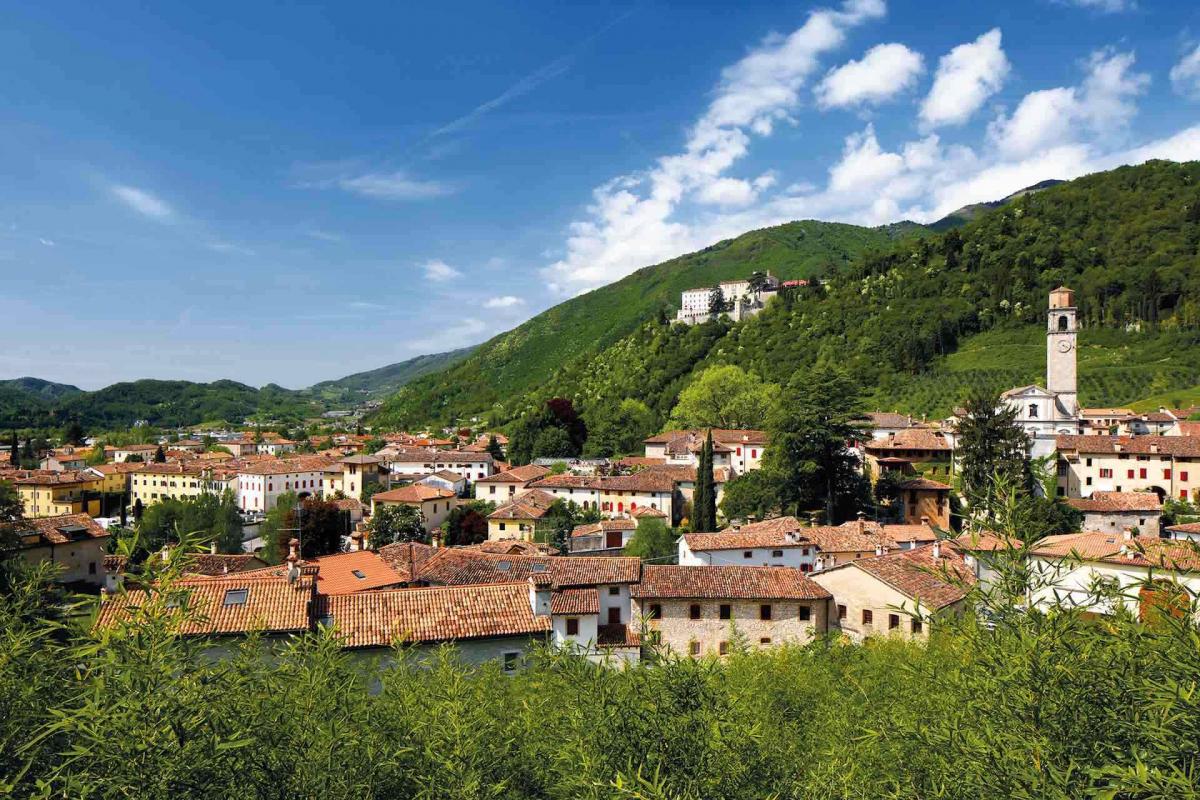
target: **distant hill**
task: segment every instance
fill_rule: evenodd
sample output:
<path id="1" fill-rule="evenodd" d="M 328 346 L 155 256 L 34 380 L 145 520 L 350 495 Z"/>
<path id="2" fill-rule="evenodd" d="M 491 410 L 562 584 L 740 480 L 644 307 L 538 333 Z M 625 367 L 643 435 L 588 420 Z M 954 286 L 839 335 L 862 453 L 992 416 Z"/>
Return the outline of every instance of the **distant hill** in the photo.
<path id="1" fill-rule="evenodd" d="M 451 366 L 466 358 L 475 350 L 475 346 L 437 354 L 424 355 L 375 369 L 349 375 L 336 380 L 325 381 L 312 385 L 305 391 L 322 401 L 336 404 L 357 403 L 370 399 L 377 399 L 391 395 L 416 378 Z"/>
<path id="2" fill-rule="evenodd" d="M 838 364 L 862 384 L 864 405 L 933 416 L 945 415 L 973 388 L 1002 389 L 1041 378 L 1044 362 L 1043 332 L 1048 291 L 1063 283 L 1075 289 L 1081 324 L 1080 397 L 1084 404 L 1113 405 L 1186 390 L 1200 382 L 1200 164 L 1157 161 L 1063 182 L 1042 182 L 940 234 L 893 235 L 880 247 L 877 230 L 854 229 L 860 248 L 823 272 L 833 277 L 825 288 L 785 292 L 756 318 L 737 325 L 719 322 L 688 328 L 668 321 L 680 284 L 706 285 L 728 273 L 745 274 L 790 255 L 788 226 L 749 234 L 705 251 L 637 272 L 622 281 L 557 306 L 488 343 L 454 368 L 416 380 L 386 403 L 378 419 L 388 424 L 437 423 L 476 413 L 501 426 L 551 396 L 571 397 L 590 427 L 628 398 L 645 402 L 656 426 L 664 423 L 680 391 L 701 369 L 732 363 L 779 384 L 817 363 Z M 588 323 L 598 317 L 609 323 L 606 329 Z M 654 300 L 634 300 L 639 291 Z"/>
<path id="3" fill-rule="evenodd" d="M 471 355 L 454 366 L 413 381 L 386 404 L 378 419 L 382 425 L 415 424 L 432 416 L 446 420 L 498 411 L 500 417 L 509 413 L 510 401 L 554 378 L 568 364 L 599 352 L 631 333 L 649 319 L 674 317 L 682 290 L 749 275 L 753 271 L 769 271 L 785 280 L 835 275 L 869 250 L 890 248 L 896 241 L 927 235 L 925 228 L 912 222 L 874 228 L 806 220 L 754 231 L 657 265 L 645 267 L 617 281 L 568 300 L 479 346 Z"/>
<path id="4" fill-rule="evenodd" d="M 1064 181 L 1055 179 L 1048 179 L 1013 193 L 1000 200 L 971 204 L 958 209 L 933 223 L 928 226 L 931 230 L 941 232 L 964 225 L 982 214 L 1006 204 L 1020 197 L 1033 193 L 1064 183 Z"/>
<path id="5" fill-rule="evenodd" d="M 23 392 L 30 395 L 51 401 L 77 394 L 83 393 L 77 386 L 53 382 L 33 377 L 22 377 L 17 379 L 0 380 L 0 391 L 10 389 Z"/>

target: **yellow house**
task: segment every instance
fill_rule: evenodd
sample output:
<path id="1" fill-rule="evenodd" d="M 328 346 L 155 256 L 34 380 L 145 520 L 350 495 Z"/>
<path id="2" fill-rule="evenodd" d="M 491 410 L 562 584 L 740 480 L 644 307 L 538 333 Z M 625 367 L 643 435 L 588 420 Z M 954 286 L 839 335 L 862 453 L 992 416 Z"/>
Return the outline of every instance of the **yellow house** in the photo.
<path id="1" fill-rule="evenodd" d="M 140 503 L 144 507 L 161 500 L 197 497 L 206 491 L 201 467 L 195 464 L 173 463 L 146 463 L 130 473 L 130 501 L 136 507 Z"/>
<path id="2" fill-rule="evenodd" d="M 460 504 L 460 500 L 453 491 L 437 487 L 420 484 L 413 484 L 382 492 L 378 492 L 371 497 L 372 513 L 378 508 L 385 505 L 406 505 L 417 508 L 422 512 L 425 522 L 424 526 L 427 533 L 441 526 L 453 508 Z"/>
<path id="3" fill-rule="evenodd" d="M 557 498 L 548 492 L 538 489 L 531 489 L 498 508 L 488 516 L 488 540 L 514 539 L 534 542 L 538 523 L 545 515 Z"/>
<path id="4" fill-rule="evenodd" d="M 52 472 L 34 470 L 15 473 L 11 479 L 24 506 L 24 513 L 27 518 L 36 518 L 85 513 L 99 515 L 101 508 L 100 494 L 102 482 L 99 476 L 89 471 L 74 471 Z"/>

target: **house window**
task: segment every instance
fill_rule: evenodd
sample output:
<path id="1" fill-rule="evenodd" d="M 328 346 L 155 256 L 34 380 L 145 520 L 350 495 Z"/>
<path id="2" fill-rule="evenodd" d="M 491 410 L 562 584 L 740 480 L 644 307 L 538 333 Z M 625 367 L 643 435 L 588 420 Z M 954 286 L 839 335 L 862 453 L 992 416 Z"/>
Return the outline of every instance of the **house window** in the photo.
<path id="1" fill-rule="evenodd" d="M 1088 476 L 1090 477 L 1087 477 L 1085 483 L 1087 486 L 1091 486 L 1093 481 L 1092 477 Z"/>
<path id="2" fill-rule="evenodd" d="M 770 637 L 760 637 L 760 645 L 769 645 L 772 641 Z"/>
<path id="3" fill-rule="evenodd" d="M 1031 403 L 1028 407 L 1028 417 L 1032 419 L 1038 417 L 1038 407 L 1036 403 Z"/>
<path id="4" fill-rule="evenodd" d="M 579 619 L 572 617 L 566 619 L 566 634 L 569 636 L 577 636 L 579 633 Z"/>
<path id="5" fill-rule="evenodd" d="M 692 620 L 697 620 L 701 619 L 701 606 L 698 604 L 691 604 L 689 607 L 689 618 Z"/>
<path id="6" fill-rule="evenodd" d="M 1112 469 L 1108 468 L 1101 468 L 1099 471 L 1099 478 L 1112 478 L 1113 474 Z"/>
<path id="7" fill-rule="evenodd" d="M 783 558 L 783 550 L 773 550 L 771 554 L 772 558 Z"/>
<path id="8" fill-rule="evenodd" d="M 507 652 L 503 654 L 503 671 L 508 673 L 515 672 L 519 664 L 520 654 L 519 652 Z"/>
<path id="9" fill-rule="evenodd" d="M 1168 468 L 1163 470 L 1163 478 L 1166 480 L 1170 480 L 1172 476 L 1172 470 Z"/>
<path id="10" fill-rule="evenodd" d="M 1179 475 L 1180 480 L 1185 482 L 1189 480 L 1188 473 L 1187 471 L 1181 471 Z"/>
<path id="11" fill-rule="evenodd" d="M 1139 468 L 1139 479 L 1147 479 L 1147 468 Z"/>
<path id="12" fill-rule="evenodd" d="M 806 605 L 799 605 L 799 621 L 809 621 L 811 618 L 811 610 L 810 606 Z"/>
<path id="13" fill-rule="evenodd" d="M 1068 463 L 1064 461 L 1059 461 L 1057 465 L 1057 473 L 1060 477 L 1068 475 Z"/>
<path id="14" fill-rule="evenodd" d="M 863 609 L 861 617 L 863 625 L 873 625 L 873 611 L 869 609 Z"/>
<path id="15" fill-rule="evenodd" d="M 689 644 L 689 654 L 694 657 L 700 655 L 701 651 L 701 647 L 699 641 L 690 641 Z"/>
<path id="16" fill-rule="evenodd" d="M 728 620 L 732 617 L 730 604 L 721 604 L 719 607 L 719 618 L 723 620 Z"/>
<path id="17" fill-rule="evenodd" d="M 1187 491 L 1185 490 L 1180 490 L 1179 495 L 1180 499 L 1186 501 L 1188 498 Z"/>
<path id="18" fill-rule="evenodd" d="M 920 619 L 912 618 L 910 629 L 912 634 L 920 634 L 922 631 L 923 624 Z"/>
<path id="19" fill-rule="evenodd" d="M 1092 465 L 1092 458 L 1087 458 L 1085 462 L 1087 467 L 1091 467 Z"/>
<path id="20" fill-rule="evenodd" d="M 888 628 L 891 630 L 898 628 L 900 625 L 900 618 L 898 614 L 889 614 Z"/>
<path id="21" fill-rule="evenodd" d="M 729 645 L 728 641 L 721 641 L 719 644 L 719 648 L 718 650 L 719 654 L 723 656 L 728 654 L 729 649 Z"/>
<path id="22" fill-rule="evenodd" d="M 503 531 L 506 530 L 506 523 L 499 523 L 499 530 Z"/>
<path id="23" fill-rule="evenodd" d="M 838 615 L 838 619 L 842 620 L 846 619 L 847 615 L 847 607 L 842 604 L 838 604 L 837 609 Z"/>
<path id="24" fill-rule="evenodd" d="M 662 619 L 662 608 L 661 604 L 651 604 L 649 607 L 649 613 L 648 615 L 650 619 Z"/>
<path id="25" fill-rule="evenodd" d="M 751 458 L 757 458 L 757 450 L 752 448 L 751 453 Z"/>
<path id="26" fill-rule="evenodd" d="M 1135 477 L 1133 469 L 1128 469 L 1127 472 L 1127 477 L 1128 479 L 1132 479 Z"/>
<path id="27" fill-rule="evenodd" d="M 620 594 L 620 590 L 618 586 L 613 586 L 608 588 L 608 594 L 611 596 L 617 596 Z"/>
<path id="28" fill-rule="evenodd" d="M 95 575 L 97 571 L 96 566 L 96 562 L 89 562 L 88 572 L 92 575 Z"/>
<path id="29" fill-rule="evenodd" d="M 772 605 L 768 604 L 762 604 L 760 607 L 760 619 L 764 621 L 770 621 L 772 618 Z"/>

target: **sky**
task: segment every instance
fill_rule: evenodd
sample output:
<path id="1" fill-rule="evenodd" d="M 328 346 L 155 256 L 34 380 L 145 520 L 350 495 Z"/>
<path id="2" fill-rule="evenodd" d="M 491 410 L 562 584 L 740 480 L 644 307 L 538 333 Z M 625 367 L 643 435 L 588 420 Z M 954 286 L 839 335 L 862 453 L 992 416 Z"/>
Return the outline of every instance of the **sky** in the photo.
<path id="1" fill-rule="evenodd" d="M 30 375 L 91 388 L 142 377 L 275 383 L 295 388 L 412 357 L 478 343 L 561 301 L 653 264 L 755 228 L 808 218 L 876 225 L 903 219 L 929 222 L 967 203 L 992 200 L 1047 178 L 1065 179 L 1151 158 L 1200 159 L 1200 4 L 1166 0 L 846 1 L 830 5 L 778 2 L 368 3 L 7 3 L 0 38 L 0 310 L 12 332 L 0 353 L 0 378 Z"/>

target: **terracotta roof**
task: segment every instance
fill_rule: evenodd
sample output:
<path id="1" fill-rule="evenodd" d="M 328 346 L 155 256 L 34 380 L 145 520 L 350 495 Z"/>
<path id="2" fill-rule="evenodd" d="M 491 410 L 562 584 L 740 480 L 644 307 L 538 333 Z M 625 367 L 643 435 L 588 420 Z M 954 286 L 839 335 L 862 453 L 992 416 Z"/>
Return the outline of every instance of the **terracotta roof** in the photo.
<path id="1" fill-rule="evenodd" d="M 531 464 L 514 468 L 486 477 L 478 479 L 475 483 L 504 483 L 529 482 L 544 477 L 550 473 L 549 469 L 540 465 Z"/>
<path id="2" fill-rule="evenodd" d="M 59 486 L 66 486 L 98 482 L 102 479 L 97 475 L 88 473 L 84 471 L 74 471 L 70 470 L 59 472 L 40 470 L 21 470 L 5 474 L 4 479 L 16 485 Z"/>
<path id="3" fill-rule="evenodd" d="M 916 548 L 850 562 L 842 568 L 858 568 L 880 580 L 927 608 L 936 610 L 963 599 L 975 581 L 974 573 L 965 563 L 955 548 L 941 544 L 941 557 L 935 562 L 933 558 L 933 544 Z M 944 566 L 946 574 L 941 574 Z"/>
<path id="4" fill-rule="evenodd" d="M 705 566 L 647 565 L 642 569 L 642 581 L 631 588 L 631 596 L 640 599 L 674 598 L 679 599 L 820 599 L 832 597 L 830 593 L 808 577 L 799 569 L 782 567 Z"/>
<path id="5" fill-rule="evenodd" d="M 373 502 L 416 503 L 421 503 L 434 500 L 455 498 L 456 494 L 451 490 L 423 484 L 413 484 L 377 493 L 371 497 Z"/>
<path id="6" fill-rule="evenodd" d="M 652 465 L 645 468 L 638 474 L 644 474 L 648 473 L 656 475 L 668 476 L 675 482 L 685 482 L 695 483 L 698 467 L 690 464 L 662 464 L 660 465 Z M 713 474 L 715 483 L 724 483 L 730 479 L 730 469 L 726 467 L 714 467 Z"/>
<path id="7" fill-rule="evenodd" d="M 1082 532 L 1047 537 L 1037 542 L 1030 551 L 1031 555 L 1053 558 L 1076 558 L 1080 560 L 1173 570 L 1200 570 L 1200 551 L 1192 542 L 1151 537 L 1132 537 L 1127 539 L 1121 534 L 1112 534 L 1100 532 Z"/>
<path id="8" fill-rule="evenodd" d="M 909 450 L 923 450 L 950 451 L 951 447 L 941 432 L 927 428 L 909 428 L 897 432 L 892 436 L 881 439 L 872 440 L 864 443 L 864 448 L 868 451 Z"/>
<path id="9" fill-rule="evenodd" d="M 557 550 L 549 545 L 511 539 L 490 540 L 471 545 L 461 546 L 457 549 L 478 551 L 483 553 L 538 556 L 557 555 Z"/>
<path id="10" fill-rule="evenodd" d="M 337 509 L 343 511 L 360 511 L 364 509 L 362 502 L 356 498 L 340 498 L 332 501 Z"/>
<path id="11" fill-rule="evenodd" d="M 1189 523 L 1183 523 L 1166 527 L 1166 530 L 1173 532 L 1189 534 L 1200 534 L 1200 522 L 1193 522 Z"/>
<path id="12" fill-rule="evenodd" d="M 418 577 L 422 581 L 434 584 L 459 585 L 478 583 L 500 583 L 526 579 L 538 573 L 548 574 L 555 588 L 570 586 L 588 586 L 633 583 L 640 579 L 641 559 L 626 557 L 585 557 L 497 555 L 460 548 L 441 548 L 421 566 Z"/>
<path id="13" fill-rule="evenodd" d="M 95 471 L 107 475 L 112 474 L 131 473 L 146 465 L 136 462 L 117 462 L 97 465 L 89 468 Z"/>
<path id="14" fill-rule="evenodd" d="M 1156 494 L 1149 492 L 1121 492 L 1097 491 L 1087 498 L 1069 498 L 1065 502 L 1072 507 L 1085 512 L 1155 511 L 1161 511 L 1162 506 Z"/>
<path id="15" fill-rule="evenodd" d="M 1177 424 L 1179 435 L 1190 437 L 1200 437 L 1200 421 L 1196 421 L 1181 420 Z"/>
<path id="16" fill-rule="evenodd" d="M 313 576 L 307 573 L 293 583 L 283 578 L 260 573 L 212 578 L 200 577 L 176 581 L 174 588 L 187 596 L 187 607 L 194 616 L 181 622 L 179 632 L 184 635 L 213 635 L 240 634 L 258 631 L 273 633 L 293 633 L 308 630 L 311 626 L 311 605 L 315 597 Z M 109 627 L 127 619 L 141 605 L 149 600 L 144 590 L 133 590 L 115 595 L 102 602 L 96 627 Z"/>
<path id="17" fill-rule="evenodd" d="M 493 463 L 493 458 L 490 454 L 459 451 L 428 449 L 402 449 L 397 451 L 388 450 L 387 452 L 381 451 L 379 455 L 385 460 L 395 462 L 418 463 L 434 462 L 453 463 Z"/>
<path id="18" fill-rule="evenodd" d="M 553 593 L 551 599 L 551 615 L 575 615 L 598 614 L 600 609 L 599 596 L 599 590 L 594 587 L 579 587 L 564 589 Z"/>
<path id="19" fill-rule="evenodd" d="M 72 542 L 106 538 L 110 536 L 109 532 L 103 528 L 88 514 L 72 514 L 23 520 L 19 534 L 22 538 L 36 534 L 39 541 L 24 543 L 29 546 L 68 544 Z"/>
<path id="20" fill-rule="evenodd" d="M 383 459 L 375 455 L 359 454 L 354 454 L 341 459 L 341 463 L 345 464 L 366 465 L 372 465 L 381 463 Z"/>
<path id="21" fill-rule="evenodd" d="M 649 506 L 640 506 L 630 512 L 632 517 L 637 519 L 646 518 L 660 518 L 664 519 L 668 516 L 664 512 L 656 508 Z"/>
<path id="22" fill-rule="evenodd" d="M 728 529 L 717 533 L 697 533 L 684 535 L 684 540 L 693 552 L 703 551 L 816 546 L 820 550 L 826 552 L 873 552 L 878 544 L 892 545 L 891 540 L 883 537 L 880 526 L 874 522 L 864 522 L 860 529 L 858 521 L 844 523 L 839 526 L 809 526 L 793 517 L 781 517 L 743 526 L 736 531 Z"/>
<path id="23" fill-rule="evenodd" d="M 924 542 L 931 542 L 937 538 L 937 534 L 931 526 L 919 524 L 890 524 L 880 526 L 880 533 L 897 546 L 911 541 Z"/>
<path id="24" fill-rule="evenodd" d="M 551 630 L 550 615 L 534 615 L 530 603 L 530 590 L 526 582 L 500 584 L 417 588 L 319 597 L 318 616 L 323 624 L 332 624 L 347 648 L 386 647 L 398 640 L 406 642 L 438 642 L 495 637 L 544 634 Z"/>
<path id="25" fill-rule="evenodd" d="M 631 519 L 608 519 L 597 522 L 581 525 L 574 528 L 571 534 L 572 537 L 595 535 L 610 531 L 623 531 L 636 530 L 637 522 Z"/>
<path id="26" fill-rule="evenodd" d="M 196 575 L 219 576 L 264 568 L 268 566 L 266 562 L 251 554 L 213 554 L 206 553 L 194 555 L 190 558 L 185 572 Z"/>
<path id="27" fill-rule="evenodd" d="M 540 519 L 558 499 L 552 495 L 536 489 L 531 489 L 502 505 L 488 515 L 488 519 Z"/>
<path id="28" fill-rule="evenodd" d="M 102 562 L 103 567 L 106 573 L 119 573 L 124 571 L 128 561 L 126 556 L 108 554 L 103 557 Z"/>
<path id="29" fill-rule="evenodd" d="M 556 475 L 549 474 L 542 478 L 536 480 L 529 484 L 530 489 L 551 488 L 561 489 L 568 488 L 599 489 L 598 478 L 587 476 L 581 476 L 564 473 Z"/>
<path id="30" fill-rule="evenodd" d="M 1095 454 L 1127 453 L 1141 455 L 1167 455 L 1179 457 L 1200 457 L 1200 438 L 1189 436 L 1158 436 L 1154 435 L 1138 436 L 1068 435 L 1058 435 L 1056 439 L 1056 447 L 1059 452 L 1073 452 Z"/>
<path id="31" fill-rule="evenodd" d="M 136 464 L 137 469 L 130 471 L 134 474 L 200 475 L 203 467 L 199 464 L 178 462 L 172 463 L 151 463 Z"/>
<path id="32" fill-rule="evenodd" d="M 571 475 L 549 475 L 528 485 L 532 489 L 558 489 L 577 488 L 598 491 L 622 491 L 666 493 L 673 492 L 677 479 L 673 473 L 663 471 L 666 467 L 649 467 L 631 475 L 594 477 Z M 694 480 L 694 468 L 685 466 L 685 468 Z"/>
<path id="33" fill-rule="evenodd" d="M 291 459 L 281 459 L 269 458 L 245 464 L 239 468 L 239 474 L 262 475 L 295 474 L 313 472 L 325 472 L 330 465 L 329 460 L 322 456 L 310 456 L 305 458 Z"/>
<path id="34" fill-rule="evenodd" d="M 345 594 L 394 586 L 409 582 L 409 578 L 392 568 L 388 561 L 374 551 L 365 550 L 353 552 L 340 553 L 309 559 L 308 563 L 319 566 L 317 591 L 322 594 Z"/>
<path id="35" fill-rule="evenodd" d="M 948 540 L 956 547 L 967 552 L 987 552 L 1022 547 L 1023 543 L 1020 539 L 998 535 L 989 531 L 971 531 L 963 533 L 953 540 Z"/>
<path id="36" fill-rule="evenodd" d="M 924 490 L 931 491 L 935 490 L 948 491 L 952 488 L 949 485 L 923 477 L 919 477 L 904 481 L 898 484 L 898 488 L 905 490 Z"/>
<path id="37" fill-rule="evenodd" d="M 922 425 L 919 421 L 914 422 L 913 417 L 909 415 L 892 412 L 869 412 L 863 415 L 869 422 L 872 427 L 877 428 L 888 428 L 905 429 Z"/>
<path id="38" fill-rule="evenodd" d="M 662 457 L 629 456 L 617 460 L 616 464 L 627 467 L 636 467 L 657 466 L 666 464 L 666 459 Z"/>
<path id="39" fill-rule="evenodd" d="M 406 582 L 414 582 L 424 563 L 437 552 L 435 548 L 419 542 L 398 542 L 381 547 L 375 552 Z"/>

